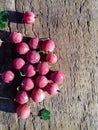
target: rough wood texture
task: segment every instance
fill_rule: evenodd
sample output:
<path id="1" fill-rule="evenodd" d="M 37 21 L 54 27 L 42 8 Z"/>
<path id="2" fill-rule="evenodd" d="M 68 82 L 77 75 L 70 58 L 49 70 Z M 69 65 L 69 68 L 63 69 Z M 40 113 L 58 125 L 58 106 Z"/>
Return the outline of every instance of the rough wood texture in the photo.
<path id="1" fill-rule="evenodd" d="M 98 97 L 98 88 L 97 84 L 98 76 L 97 77 L 98 69 L 98 0 L 0 0 L 0 7 L 2 7 L 10 12 L 11 21 L 5 31 L 17 31 L 21 32 L 25 36 L 32 37 L 36 35 L 39 37 L 48 37 L 52 39 L 56 42 L 56 48 L 55 52 L 57 53 L 59 59 L 57 64 L 55 68 L 60 69 L 65 73 L 65 79 L 63 87 L 61 90 L 63 94 L 58 94 L 55 98 L 50 97 L 46 99 L 43 103 L 32 105 L 32 110 L 35 115 L 39 110 L 44 107 L 51 110 L 52 115 L 50 121 L 43 121 L 38 118 L 30 118 L 24 121 L 17 118 L 17 115 L 13 113 L 13 109 L 15 108 L 15 104 L 8 100 L 2 101 L 0 98 L 0 130 L 98 130 L 98 107 L 97 103 Z M 14 12 L 18 12 L 22 13 L 27 10 L 32 10 L 39 15 L 34 25 L 35 26 L 22 24 L 18 22 L 17 17 L 20 17 Z M 0 50 L 2 61 L 0 61 L 1 74 L 3 70 L 9 66 L 12 58 L 11 46 L 9 45 L 6 47 L 6 45 Z M 2 82 L 0 84 L 0 96 L 11 97 L 10 92 L 10 88 Z M 0 37 L 5 35 L 5 33 L 7 37 L 9 33 L 0 31 Z M 5 58 L 2 58 L 3 55 L 5 55 Z"/>

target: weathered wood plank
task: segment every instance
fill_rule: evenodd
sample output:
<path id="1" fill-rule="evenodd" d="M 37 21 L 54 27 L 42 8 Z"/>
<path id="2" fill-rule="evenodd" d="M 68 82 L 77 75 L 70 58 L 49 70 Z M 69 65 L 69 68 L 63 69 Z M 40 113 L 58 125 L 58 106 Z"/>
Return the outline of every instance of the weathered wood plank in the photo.
<path id="1" fill-rule="evenodd" d="M 97 82 L 98 62 L 97 64 L 98 56 L 98 42 L 97 44 L 98 38 L 98 18 L 96 13 L 97 11 L 98 0 L 49 0 L 51 1 L 45 0 L 41 1 L 37 0 L 0 0 L 0 5 L 5 9 L 10 10 L 11 17 L 13 20 L 9 24 L 5 31 L 18 31 L 24 34 L 24 36 L 32 37 L 36 35 L 39 37 L 48 37 L 52 39 L 56 42 L 56 48 L 55 52 L 57 53 L 59 61 L 55 67 L 56 69 L 60 69 L 64 71 L 65 75 L 64 87 L 61 89 L 62 93 L 53 98 L 48 96 L 45 101 L 41 103 L 34 106 L 34 108 L 32 104 L 32 110 L 35 115 L 39 110 L 44 107 L 51 110 L 52 115 L 50 120 L 45 122 L 36 117 L 32 122 L 32 117 L 25 121 L 18 119 L 17 115 L 9 112 L 5 112 L 7 105 L 13 109 L 14 105 L 16 105 L 11 102 L 7 101 L 0 101 L 0 105 L 4 107 L 0 113 L 0 126 L 1 130 L 43 130 L 97 130 L 98 128 L 97 100 L 98 89 L 97 88 Z M 34 25 L 27 25 L 19 23 L 15 23 L 15 19 L 17 19 L 17 14 L 16 16 L 15 11 L 22 13 L 28 10 L 32 10 L 39 15 Z M 2 62 L 2 66 L 1 67 L 3 71 L 7 67 L 7 63 L 9 65 L 11 64 L 5 60 L 6 64 Z M 1 53 L 3 56 L 4 52 L 12 58 L 12 54 L 9 48 L 8 53 L 5 51 Z M 5 87 L 3 88 L 4 85 L 1 81 L 2 85 L 1 86 L 4 93 L 0 92 L 1 96 L 5 93 Z M 8 94 L 6 93 L 7 96 L 9 96 L 10 90 Z M 2 34 L 0 31 L 0 35 Z"/>

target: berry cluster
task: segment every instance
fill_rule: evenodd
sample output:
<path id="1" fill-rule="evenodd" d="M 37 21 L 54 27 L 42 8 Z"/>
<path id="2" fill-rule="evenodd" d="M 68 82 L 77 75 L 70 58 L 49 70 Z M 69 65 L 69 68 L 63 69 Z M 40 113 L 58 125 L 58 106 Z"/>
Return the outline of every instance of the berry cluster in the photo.
<path id="1" fill-rule="evenodd" d="M 16 101 L 19 105 L 16 111 L 17 114 L 23 119 L 25 119 L 29 117 L 31 112 L 30 108 L 27 103 L 28 103 L 30 98 L 35 102 L 37 103 L 41 102 L 45 99 L 46 93 L 47 93 L 53 96 L 57 94 L 59 91 L 59 84 L 63 82 L 64 78 L 64 76 L 63 72 L 59 70 L 55 71 L 51 70 L 50 64 L 54 64 L 57 62 L 57 58 L 56 54 L 54 54 L 55 45 L 54 41 L 50 40 L 51 39 L 43 40 L 38 39 L 40 38 L 34 37 L 36 38 L 31 38 L 28 43 L 24 42 L 23 40 L 23 36 L 21 33 L 13 32 L 12 32 L 9 37 L 11 42 L 16 45 L 16 51 L 19 56 L 20 57 L 15 58 L 12 63 L 14 69 L 21 71 L 24 76 L 20 84 L 21 88 L 19 92 L 17 93 L 16 97 Z M 15 76 L 15 73 L 10 70 L 6 70 L 2 75 L 2 78 L 5 83 L 9 83 L 12 82 Z M 24 21 L 25 22 L 29 24 L 33 23 L 36 20 L 34 19 L 35 15 L 31 12 L 26 12 L 23 19 Z"/>

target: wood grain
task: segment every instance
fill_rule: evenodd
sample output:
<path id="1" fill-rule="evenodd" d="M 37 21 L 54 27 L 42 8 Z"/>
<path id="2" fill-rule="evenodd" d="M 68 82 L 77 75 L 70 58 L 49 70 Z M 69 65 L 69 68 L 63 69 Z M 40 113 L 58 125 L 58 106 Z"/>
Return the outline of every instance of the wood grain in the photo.
<path id="1" fill-rule="evenodd" d="M 64 72 L 65 76 L 65 80 L 62 89 L 61 87 L 62 94 L 58 94 L 57 96 L 53 97 L 47 97 L 45 101 L 38 104 L 32 105 L 32 110 L 33 114 L 37 114 L 40 109 L 44 107 L 50 110 L 52 115 L 50 121 L 43 121 L 38 118 L 32 118 L 32 117 L 25 121 L 18 118 L 16 114 L 13 113 L 13 109 L 15 108 L 15 104 L 11 101 L 8 100 L 4 101 L 0 100 L 0 130 L 98 130 L 98 107 L 97 103 L 98 97 L 98 88 L 97 84 L 98 76 L 98 20 L 98 0 L 38 0 L 0 0 L 0 7 L 2 7 L 10 12 L 10 16 L 11 20 L 8 25 L 6 29 L 0 32 L 0 38 L 2 34 L 7 36 L 10 34 L 6 32 L 17 31 L 23 33 L 24 36 L 28 37 L 32 37 L 37 36 L 40 38 L 45 37 L 50 38 L 54 40 L 56 44 L 56 48 L 55 52 L 57 53 L 58 58 L 58 62 L 55 67 L 55 69 L 60 69 Z M 19 23 L 17 19 L 19 17 L 18 14 L 28 10 L 34 11 L 38 17 L 34 25 L 28 25 Z M 8 65 L 9 67 L 12 60 L 12 49 L 10 45 L 8 45 L 8 51 L 5 45 L 0 51 L 2 62 L 0 63 L 1 67 L 1 74 Z M 1 80 L 0 87 L 1 91 L 0 92 L 0 96 L 11 97 L 10 92 L 10 88 L 5 88 L 7 87 Z M 5 55 L 5 59 L 2 58 L 3 55 Z"/>

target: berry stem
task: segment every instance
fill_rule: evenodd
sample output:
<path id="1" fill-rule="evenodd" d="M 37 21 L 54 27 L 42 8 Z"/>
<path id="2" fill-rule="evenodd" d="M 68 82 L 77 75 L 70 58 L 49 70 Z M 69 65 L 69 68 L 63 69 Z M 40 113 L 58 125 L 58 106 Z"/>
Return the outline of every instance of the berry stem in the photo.
<path id="1" fill-rule="evenodd" d="M 10 98 L 4 97 L 0 97 L 0 99 L 7 100 L 15 101 L 15 100 Z"/>
<path id="2" fill-rule="evenodd" d="M 24 75 L 20 70 L 19 73 L 20 71 L 20 76 L 23 77 L 25 77 L 25 73 Z"/>
<path id="3" fill-rule="evenodd" d="M 59 87 L 62 88 L 63 86 L 63 84 L 60 84 Z"/>
<path id="4" fill-rule="evenodd" d="M 37 52 L 44 54 L 45 54 L 45 52 L 41 50 Z"/>
<path id="5" fill-rule="evenodd" d="M 35 18 L 35 19 L 39 17 L 38 13 L 34 18 Z"/>
<path id="6" fill-rule="evenodd" d="M 48 63 L 48 64 L 50 68 L 56 66 L 53 64 Z"/>
<path id="7" fill-rule="evenodd" d="M 17 86 L 16 90 L 17 89 L 18 92 L 20 90 L 20 86 Z"/>
<path id="8" fill-rule="evenodd" d="M 57 90 L 58 93 L 63 93 L 59 90 Z"/>

